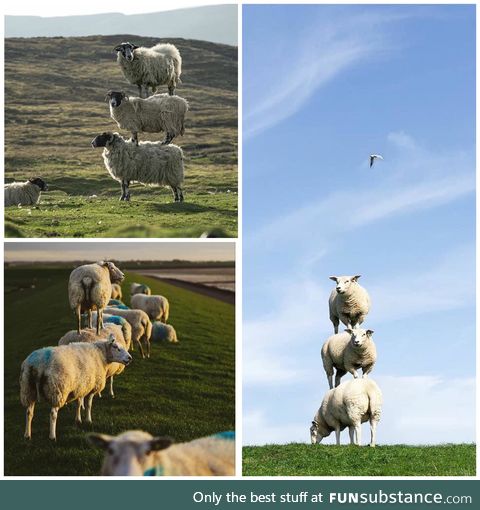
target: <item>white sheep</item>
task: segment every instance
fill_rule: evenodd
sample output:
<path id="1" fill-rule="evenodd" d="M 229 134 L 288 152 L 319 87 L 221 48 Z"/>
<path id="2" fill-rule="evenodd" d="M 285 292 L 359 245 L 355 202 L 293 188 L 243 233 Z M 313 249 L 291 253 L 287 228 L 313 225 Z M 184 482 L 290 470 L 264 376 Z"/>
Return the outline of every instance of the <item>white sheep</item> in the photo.
<path id="1" fill-rule="evenodd" d="M 330 389 L 333 389 L 333 380 L 334 368 L 336 369 L 335 380 L 335 386 L 338 386 L 342 377 L 348 372 L 352 374 L 354 378 L 358 377 L 356 370 L 362 367 L 363 377 L 366 377 L 372 370 L 377 358 L 376 347 L 372 338 L 373 330 L 367 330 L 360 328 L 348 329 L 343 332 L 330 336 L 323 345 L 321 353 L 323 364 L 327 377 Z"/>
<path id="2" fill-rule="evenodd" d="M 130 341 L 127 342 L 123 334 L 121 325 L 111 324 L 105 324 L 105 326 L 97 336 L 95 329 L 84 329 L 79 333 L 75 330 L 69 331 L 59 340 L 58 345 L 67 345 L 78 342 L 93 343 L 97 341 L 104 340 L 106 341 L 111 335 L 114 337 L 116 342 L 128 351 L 130 348 Z M 125 365 L 118 363 L 110 363 L 107 368 L 106 374 L 107 382 L 109 379 L 109 394 L 114 399 L 113 382 L 114 376 L 119 375 L 124 371 Z M 101 397 L 101 393 L 98 393 L 99 397 Z"/>
<path id="3" fill-rule="evenodd" d="M 137 342 L 142 358 L 145 358 L 145 354 L 142 345 L 142 340 L 145 345 L 146 355 L 149 359 L 151 351 L 150 341 L 152 332 L 152 324 L 147 314 L 141 310 L 127 310 L 111 307 L 107 307 L 104 311 L 108 314 L 123 317 L 130 323 L 132 330 L 132 345 Z M 94 320 L 98 319 L 95 314 Z"/>
<path id="4" fill-rule="evenodd" d="M 106 453 L 101 472 L 102 476 L 233 476 L 235 472 L 235 432 L 225 432 L 184 443 L 173 444 L 172 438 L 166 437 L 154 437 L 148 433 L 140 430 L 131 430 L 123 433 L 115 437 L 102 434 L 90 434 L 89 439 L 92 444 L 103 449 Z"/>
<path id="5" fill-rule="evenodd" d="M 151 290 L 147 285 L 143 284 L 139 284 L 135 282 L 131 284 L 130 289 L 130 293 L 133 297 L 134 294 L 140 294 L 151 295 Z"/>
<path id="6" fill-rule="evenodd" d="M 97 324 L 97 335 L 103 326 L 102 314 L 109 301 L 112 292 L 111 283 L 119 283 L 124 279 L 124 275 L 112 262 L 104 261 L 80 266 L 74 269 L 70 275 L 68 290 L 69 300 L 71 308 L 75 311 L 77 319 L 77 331 L 80 332 L 81 328 L 81 313 L 85 311 L 88 313 L 88 327 L 92 328 L 92 310 L 97 309 L 99 316 L 99 320 Z"/>
<path id="7" fill-rule="evenodd" d="M 112 285 L 112 290 L 111 299 L 123 300 L 122 299 L 122 290 L 121 285 L 115 283 L 113 284 Z"/>
<path id="8" fill-rule="evenodd" d="M 28 205 L 34 205 L 39 202 L 41 193 L 43 191 L 48 191 L 48 185 L 40 178 L 36 177 L 30 179 L 24 183 L 16 182 L 5 184 L 4 193 L 5 207 L 11 206 Z"/>
<path id="9" fill-rule="evenodd" d="M 338 327 L 340 321 L 349 328 L 353 328 L 357 325 L 362 324 L 370 309 L 370 299 L 366 290 L 359 285 L 357 281 L 361 275 L 354 276 L 330 276 L 330 279 L 336 282 L 336 287 L 332 291 L 329 300 L 330 319 L 334 326 L 334 332 L 338 334 Z"/>
<path id="10" fill-rule="evenodd" d="M 184 134 L 184 128 L 185 116 L 188 110 L 188 104 L 186 100 L 178 96 L 171 96 L 167 94 L 157 94 L 145 99 L 134 97 L 129 97 L 123 92 L 113 91 L 109 91 L 106 96 L 110 106 L 110 116 L 117 124 L 119 128 L 130 131 L 132 136 L 132 140 L 138 145 L 138 132 L 156 133 L 165 132 L 165 139 L 162 144 L 169 144 L 176 136 Z"/>
<path id="11" fill-rule="evenodd" d="M 178 343 L 177 335 L 174 327 L 168 324 L 165 324 L 159 321 L 152 322 L 152 335 L 151 340 L 155 342 L 167 341 L 171 343 Z"/>
<path id="12" fill-rule="evenodd" d="M 122 334 L 126 344 L 130 347 L 127 348 L 133 350 L 132 333 L 132 328 L 129 322 L 124 318 L 117 315 L 113 315 L 104 313 L 103 316 L 104 327 L 106 328 L 109 324 L 113 324 L 121 327 Z M 96 328 L 96 312 L 95 314 L 95 319 L 93 323 Z"/>
<path id="13" fill-rule="evenodd" d="M 70 402 L 77 401 L 76 422 L 82 423 L 81 410 L 86 396 L 86 423 L 92 423 L 91 413 L 93 397 L 104 389 L 106 382 L 106 375 L 108 364 L 115 362 L 128 365 L 132 359 L 129 353 L 111 337 L 106 341 L 99 341 L 92 343 L 75 343 L 68 345 L 48 347 L 34 351 L 24 360 L 21 367 L 20 382 L 20 401 L 26 409 L 26 417 L 25 438 L 30 439 L 32 434 L 31 429 L 35 403 L 43 397 L 50 406 L 50 439 L 56 440 L 56 423 L 59 409 Z"/>
<path id="14" fill-rule="evenodd" d="M 148 296 L 143 294 L 136 294 L 131 297 L 131 304 L 132 308 L 142 310 L 147 313 L 147 314 L 152 321 L 158 320 L 164 323 L 168 322 L 169 312 L 169 302 L 164 296 L 158 295 L 152 295 Z"/>
<path id="15" fill-rule="evenodd" d="M 137 85 L 140 97 L 147 97 L 149 93 L 149 87 L 155 93 L 159 85 L 167 85 L 169 94 L 174 95 L 177 85 L 180 81 L 182 63 L 182 59 L 178 50 L 174 45 L 167 43 L 161 43 L 156 45 L 151 48 L 140 47 L 125 41 L 114 48 L 117 53 L 117 61 L 126 79 L 133 85 Z M 145 96 L 143 94 L 143 87 L 145 90 Z"/>
<path id="16" fill-rule="evenodd" d="M 138 145 L 131 141 L 126 141 L 117 133 L 105 132 L 93 139 L 91 143 L 93 148 L 104 147 L 103 156 L 105 166 L 112 178 L 121 183 L 122 193 L 120 200 L 130 201 L 129 187 L 131 182 L 138 182 L 145 185 L 170 186 L 173 192 L 175 202 L 183 201 L 183 193 L 182 186 L 184 179 L 184 158 L 182 149 L 174 144 L 165 145 L 160 142 L 142 142 Z"/>
<path id="17" fill-rule="evenodd" d="M 371 379 L 362 378 L 349 380 L 330 390 L 326 394 L 319 409 L 316 414 L 310 428 L 311 440 L 312 444 L 319 443 L 325 437 L 329 436 L 333 430 L 336 435 L 336 444 L 340 446 L 340 432 L 348 426 L 351 444 L 361 445 L 361 424 L 366 421 L 370 422 L 371 437 L 370 446 L 374 448 L 376 441 L 376 428 L 381 415 L 382 401 L 382 394 L 377 384 Z"/>

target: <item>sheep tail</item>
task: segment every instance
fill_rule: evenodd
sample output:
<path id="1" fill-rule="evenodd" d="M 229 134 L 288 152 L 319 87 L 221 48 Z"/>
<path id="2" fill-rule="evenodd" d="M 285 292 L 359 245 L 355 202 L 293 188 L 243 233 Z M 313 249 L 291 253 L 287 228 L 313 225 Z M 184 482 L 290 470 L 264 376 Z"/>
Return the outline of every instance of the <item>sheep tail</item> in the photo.
<path id="1" fill-rule="evenodd" d="M 81 283 L 84 291 L 86 304 L 90 305 L 91 303 L 91 297 L 90 292 L 91 294 L 91 288 L 93 281 L 91 277 L 87 276 L 86 276 L 82 278 Z"/>

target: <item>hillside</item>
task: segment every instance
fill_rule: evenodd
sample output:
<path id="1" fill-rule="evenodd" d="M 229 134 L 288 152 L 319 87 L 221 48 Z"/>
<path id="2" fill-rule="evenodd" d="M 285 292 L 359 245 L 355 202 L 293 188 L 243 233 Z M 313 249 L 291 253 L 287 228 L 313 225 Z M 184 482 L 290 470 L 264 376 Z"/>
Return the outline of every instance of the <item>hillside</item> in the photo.
<path id="1" fill-rule="evenodd" d="M 137 90 L 126 82 L 116 62 L 115 45 L 126 40 L 148 46 L 158 43 L 159 39 L 122 34 L 115 36 L 33 38 L 29 39 L 9 38 L 5 40 L 5 181 L 22 180 L 34 175 L 42 176 L 48 183 L 51 191 L 45 194 L 39 207 L 20 210 L 8 208 L 5 219 L 22 235 L 31 237 L 84 236 L 125 236 L 146 235 L 159 236 L 186 231 L 186 236 L 197 235 L 200 228 L 220 227 L 229 235 L 236 235 L 237 209 L 237 47 L 193 40 L 168 39 L 180 49 L 184 62 L 181 85 L 176 92 L 190 102 L 185 136 L 175 139 L 186 155 L 185 204 L 173 204 L 169 190 L 132 185 L 132 203 L 118 203 L 120 185 L 109 177 L 104 167 L 100 149 L 92 149 L 90 143 L 94 136 L 106 130 L 119 130 L 109 116 L 108 105 L 104 100 L 107 89 L 118 89 L 136 95 Z M 164 134 L 150 134 L 139 139 L 162 140 Z M 194 234 L 190 233 L 193 227 L 198 227 Z M 93 194 L 98 198 L 85 199 Z"/>
<path id="2" fill-rule="evenodd" d="M 243 448 L 243 476 L 474 476 L 476 468 L 476 448 L 474 444 L 454 444 L 417 446 L 401 445 L 381 445 L 374 448 L 351 446 L 317 445 L 293 443 L 284 445 L 247 446 Z"/>

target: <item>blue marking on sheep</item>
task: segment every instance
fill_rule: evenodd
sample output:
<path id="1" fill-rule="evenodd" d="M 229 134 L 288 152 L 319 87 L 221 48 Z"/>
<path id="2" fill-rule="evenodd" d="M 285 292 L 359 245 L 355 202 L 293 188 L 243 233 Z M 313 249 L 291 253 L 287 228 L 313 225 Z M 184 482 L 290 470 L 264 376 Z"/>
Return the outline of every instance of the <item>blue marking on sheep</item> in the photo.
<path id="1" fill-rule="evenodd" d="M 221 439 L 230 440 L 235 440 L 235 431 L 225 431 L 213 435 L 212 437 Z"/>
<path id="2" fill-rule="evenodd" d="M 164 468 L 161 466 L 156 466 L 154 467 L 149 469 L 144 472 L 143 476 L 163 476 L 164 474 Z"/>
<path id="3" fill-rule="evenodd" d="M 128 306 L 124 305 L 114 305 L 115 307 L 116 308 L 124 310 L 129 310 L 130 308 Z"/>
<path id="4" fill-rule="evenodd" d="M 124 305 L 125 306 L 123 302 L 121 300 L 115 299 L 110 299 L 108 303 L 108 306 Z"/>
<path id="5" fill-rule="evenodd" d="M 105 319 L 106 324 L 107 323 L 110 323 L 122 326 L 124 325 L 126 321 L 123 317 L 117 316 L 114 315 Z"/>
<path id="6" fill-rule="evenodd" d="M 28 356 L 27 360 L 30 364 L 34 366 L 38 366 L 43 360 L 47 363 L 50 361 L 52 353 L 52 347 L 48 347 L 46 348 L 39 349 L 33 352 Z"/>

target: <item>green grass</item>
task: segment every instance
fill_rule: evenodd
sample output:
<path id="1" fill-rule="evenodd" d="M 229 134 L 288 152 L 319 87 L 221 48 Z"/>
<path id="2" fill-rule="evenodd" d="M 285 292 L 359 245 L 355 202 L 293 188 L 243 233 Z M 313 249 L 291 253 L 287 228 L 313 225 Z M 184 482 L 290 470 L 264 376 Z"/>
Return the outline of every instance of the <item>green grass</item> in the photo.
<path id="1" fill-rule="evenodd" d="M 392 445 L 378 446 L 374 448 L 350 446 L 316 445 L 294 443 L 285 445 L 247 446 L 243 448 L 243 475 L 248 476 L 475 476 L 476 448 L 474 444 L 452 444 L 425 446 Z"/>
<path id="2" fill-rule="evenodd" d="M 56 345 L 60 337 L 67 331 L 74 328 L 75 321 L 67 303 L 67 283 L 70 270 L 54 269 L 7 269 L 5 273 L 5 348 L 4 464 L 6 475 L 94 475 L 99 473 L 103 452 L 90 447 L 86 440 L 86 433 L 92 431 L 116 434 L 129 429 L 142 429 L 155 434 L 172 436 L 178 441 L 186 441 L 220 431 L 234 429 L 235 409 L 234 352 L 234 306 L 136 274 L 131 276 L 127 273 L 124 289 L 128 289 L 131 280 L 147 283 L 153 292 L 167 296 L 171 305 L 170 323 L 176 328 L 180 344 L 153 344 L 151 360 L 141 360 L 137 349 L 133 354 L 135 360 L 115 381 L 116 399 L 111 399 L 105 391 L 101 399 L 95 397 L 93 407 L 93 426 L 76 426 L 74 422 L 74 402 L 59 411 L 56 443 L 48 439 L 48 405 L 44 402 L 37 404 L 33 424 L 33 436 L 31 442 L 24 439 L 24 410 L 19 401 L 19 387 L 18 380 L 21 362 L 34 349 L 48 345 Z"/>
<path id="3" fill-rule="evenodd" d="M 6 211 L 6 237 L 116 237 L 120 229 L 124 237 L 153 236 L 197 237 L 204 229 L 221 228 L 228 237 L 236 236 L 238 208 L 237 153 L 237 49 L 231 46 L 183 39 L 172 39 L 182 54 L 184 62 L 181 85 L 176 92 L 189 101 L 190 109 L 187 117 L 185 135 L 174 140 L 185 153 L 185 203 L 174 204 L 170 189 L 132 185 L 132 203 L 119 203 L 120 185 L 109 176 L 104 166 L 101 149 L 92 149 L 90 143 L 95 135 L 107 130 L 118 131 L 116 124 L 110 119 L 108 105 L 104 100 L 107 89 L 118 89 L 136 95 L 137 90 L 126 82 L 116 62 L 112 49 L 118 41 L 135 40 L 140 44 L 153 45 L 157 39 L 128 35 L 61 38 L 7 38 L 5 42 L 5 174 L 7 183 L 16 180 L 23 181 L 32 176 L 41 176 L 46 180 L 51 191 L 44 193 L 38 207 L 9 207 Z M 139 139 L 155 141 L 163 139 L 162 133 L 142 135 Z M 41 59 L 37 55 L 49 56 Z"/>

